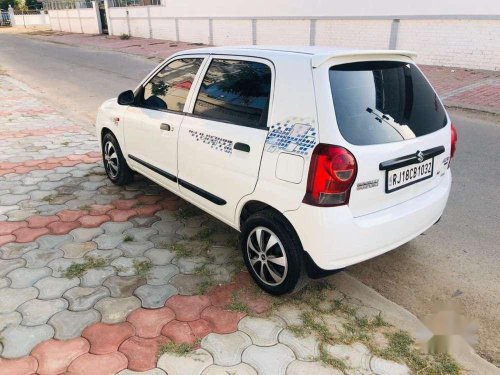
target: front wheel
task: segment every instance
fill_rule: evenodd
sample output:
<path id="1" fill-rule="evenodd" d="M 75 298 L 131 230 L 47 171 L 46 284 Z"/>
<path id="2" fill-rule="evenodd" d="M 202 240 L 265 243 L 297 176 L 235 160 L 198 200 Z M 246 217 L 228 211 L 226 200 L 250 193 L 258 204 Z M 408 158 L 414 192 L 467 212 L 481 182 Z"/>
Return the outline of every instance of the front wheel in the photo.
<path id="1" fill-rule="evenodd" d="M 118 142 L 111 132 L 104 135 L 102 142 L 103 162 L 106 173 L 109 179 L 116 185 L 123 185 L 133 180 L 133 174 L 128 166 L 120 148 Z"/>
<path id="2" fill-rule="evenodd" d="M 278 213 L 271 210 L 264 210 L 250 216 L 243 225 L 240 241 L 240 245 L 245 263 L 252 277 L 261 289 L 271 294 L 280 295 L 300 290 L 307 284 L 307 277 L 303 259 L 303 249 L 295 232 L 289 223 Z"/>

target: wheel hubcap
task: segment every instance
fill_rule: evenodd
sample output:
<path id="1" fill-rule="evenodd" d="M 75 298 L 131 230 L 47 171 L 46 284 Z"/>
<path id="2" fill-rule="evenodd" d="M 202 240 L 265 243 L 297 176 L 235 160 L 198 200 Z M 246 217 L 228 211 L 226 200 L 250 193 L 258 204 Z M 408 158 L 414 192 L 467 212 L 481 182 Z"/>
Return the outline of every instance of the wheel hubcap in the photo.
<path id="1" fill-rule="evenodd" d="M 113 179 L 117 177 L 119 169 L 119 163 L 118 158 L 115 147 L 111 141 L 107 141 L 104 147 L 104 164 L 107 174 Z"/>
<path id="2" fill-rule="evenodd" d="M 281 284 L 286 277 L 288 269 L 287 257 L 282 244 L 278 237 L 270 230 L 264 227 L 256 227 L 250 234 L 247 239 L 247 255 L 250 261 L 250 264 L 254 272 L 261 281 L 270 286 L 276 286 Z"/>

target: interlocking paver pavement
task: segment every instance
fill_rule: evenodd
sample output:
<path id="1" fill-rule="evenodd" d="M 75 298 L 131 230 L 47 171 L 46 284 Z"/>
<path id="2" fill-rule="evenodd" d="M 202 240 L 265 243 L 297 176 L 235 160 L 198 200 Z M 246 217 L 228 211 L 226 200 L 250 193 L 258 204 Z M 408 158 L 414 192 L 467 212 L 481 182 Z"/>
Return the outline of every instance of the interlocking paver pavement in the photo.
<path id="1" fill-rule="evenodd" d="M 235 248 L 236 233 L 145 178 L 138 177 L 127 187 L 115 187 L 105 177 L 95 136 L 81 129 L 0 75 L 0 149 L 7 151 L 0 154 L 0 374 L 112 374 L 131 375 L 139 373 L 154 375 L 235 373 L 240 374 L 319 373 L 339 373 L 331 367 L 321 364 L 318 339 L 313 335 L 298 335 L 293 329 L 302 324 L 302 309 L 284 305 L 272 310 L 273 301 L 254 287 Z M 354 371 L 406 373 L 407 367 L 372 355 L 364 346 L 356 343 L 350 345 L 329 345 L 327 351 L 345 359 Z M 191 350 L 180 354 L 168 349 L 169 345 L 187 344 Z M 358 302 L 350 301 L 371 318 L 371 310 L 362 310 Z M 339 324 L 340 320 L 325 317 L 323 321 Z M 345 296 L 332 294 L 329 303 Z"/>

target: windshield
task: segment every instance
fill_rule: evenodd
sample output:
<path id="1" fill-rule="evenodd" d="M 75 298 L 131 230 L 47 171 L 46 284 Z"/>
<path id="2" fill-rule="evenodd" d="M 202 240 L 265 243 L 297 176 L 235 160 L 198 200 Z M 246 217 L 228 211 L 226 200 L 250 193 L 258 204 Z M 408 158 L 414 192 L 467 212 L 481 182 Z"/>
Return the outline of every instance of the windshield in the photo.
<path id="1" fill-rule="evenodd" d="M 410 139 L 428 134 L 438 130 L 445 126 L 447 121 L 446 114 L 435 92 L 415 65 L 403 62 L 381 61 L 369 61 L 332 66 L 329 71 L 329 76 L 335 112 L 340 132 L 348 142 L 358 145 L 367 145 L 394 142 Z"/>

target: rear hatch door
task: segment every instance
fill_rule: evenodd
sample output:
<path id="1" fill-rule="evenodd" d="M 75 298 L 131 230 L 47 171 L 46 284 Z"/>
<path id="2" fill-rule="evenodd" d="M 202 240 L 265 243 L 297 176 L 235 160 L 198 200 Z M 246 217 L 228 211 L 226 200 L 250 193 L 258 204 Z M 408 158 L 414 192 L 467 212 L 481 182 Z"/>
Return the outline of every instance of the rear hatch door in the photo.
<path id="1" fill-rule="evenodd" d="M 436 187 L 448 167 L 450 142 L 450 127 L 447 115 L 437 95 L 416 65 L 402 61 L 363 61 L 330 66 L 329 71 L 329 80 L 337 126 L 344 141 L 343 145 L 351 151 L 357 160 L 358 170 L 356 180 L 351 190 L 349 205 L 351 211 L 355 217 L 375 212 L 407 201 Z"/>

